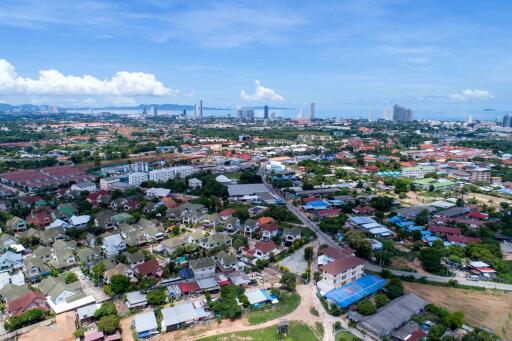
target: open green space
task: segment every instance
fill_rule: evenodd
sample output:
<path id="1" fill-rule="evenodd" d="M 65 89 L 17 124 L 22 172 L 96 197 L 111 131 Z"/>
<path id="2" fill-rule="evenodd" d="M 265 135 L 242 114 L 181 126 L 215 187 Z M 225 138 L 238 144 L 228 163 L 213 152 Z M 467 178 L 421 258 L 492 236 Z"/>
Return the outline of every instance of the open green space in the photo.
<path id="1" fill-rule="evenodd" d="M 276 325 L 262 329 L 232 333 L 228 333 L 216 336 L 199 339 L 199 341 L 215 341 L 238 340 L 242 340 L 247 341 L 251 340 L 258 341 L 272 341 L 284 339 L 285 337 L 279 334 L 277 324 Z M 313 331 L 305 324 L 295 321 L 290 321 L 288 329 L 288 334 L 286 340 L 315 341 L 319 340 Z"/>
<path id="2" fill-rule="evenodd" d="M 335 340 L 338 341 L 356 341 L 360 340 L 360 339 L 354 336 L 354 335 L 347 331 L 341 331 L 337 333 L 336 336 Z"/>
<path id="3" fill-rule="evenodd" d="M 247 314 L 248 321 L 253 325 L 257 325 L 286 315 L 290 313 L 297 308 L 300 303 L 300 297 L 297 293 L 287 294 L 281 294 L 279 299 L 279 303 L 271 306 L 269 305 L 262 308 L 258 310 L 253 311 Z"/>

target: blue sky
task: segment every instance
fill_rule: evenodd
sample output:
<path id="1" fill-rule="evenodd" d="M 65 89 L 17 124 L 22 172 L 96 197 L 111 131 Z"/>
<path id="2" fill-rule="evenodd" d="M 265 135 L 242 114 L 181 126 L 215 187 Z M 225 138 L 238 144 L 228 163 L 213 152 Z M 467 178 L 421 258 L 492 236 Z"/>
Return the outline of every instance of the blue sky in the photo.
<path id="1" fill-rule="evenodd" d="M 512 79 L 510 51 L 512 47 L 511 1 L 341 1 L 147 1 L 71 1 L 3 0 L 0 6 L 0 102 L 19 103 L 50 103 L 68 105 L 88 105 L 147 103 L 191 103 L 202 97 L 206 105 L 232 107 L 238 105 L 268 104 L 307 109 L 307 102 L 316 101 L 318 111 L 381 111 L 385 106 L 400 103 L 421 111 L 478 111 L 484 108 L 507 110 L 510 104 Z"/>

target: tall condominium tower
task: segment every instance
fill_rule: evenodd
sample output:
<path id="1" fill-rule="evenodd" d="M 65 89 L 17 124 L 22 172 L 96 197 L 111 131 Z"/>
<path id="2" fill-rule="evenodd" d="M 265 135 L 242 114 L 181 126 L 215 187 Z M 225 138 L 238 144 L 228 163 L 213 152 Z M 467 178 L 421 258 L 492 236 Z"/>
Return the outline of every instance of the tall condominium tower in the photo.
<path id="1" fill-rule="evenodd" d="M 397 105 L 395 105 L 393 109 L 393 121 L 404 122 L 409 122 L 413 120 L 413 113 L 411 109 Z"/>
<path id="2" fill-rule="evenodd" d="M 202 100 L 198 100 L 200 101 L 196 102 L 195 109 L 195 118 L 197 118 L 201 119 L 203 116 L 203 104 Z"/>
<path id="3" fill-rule="evenodd" d="M 505 127 L 512 127 L 512 116 L 509 114 L 505 114 L 503 118 L 503 122 L 502 126 Z"/>
<path id="4" fill-rule="evenodd" d="M 266 105 L 264 107 L 264 119 L 267 120 L 269 119 L 269 107 L 270 106 Z"/>
<path id="5" fill-rule="evenodd" d="M 311 104 L 310 102 L 310 118 L 312 121 L 315 117 L 316 113 L 316 105 L 313 101 Z"/>

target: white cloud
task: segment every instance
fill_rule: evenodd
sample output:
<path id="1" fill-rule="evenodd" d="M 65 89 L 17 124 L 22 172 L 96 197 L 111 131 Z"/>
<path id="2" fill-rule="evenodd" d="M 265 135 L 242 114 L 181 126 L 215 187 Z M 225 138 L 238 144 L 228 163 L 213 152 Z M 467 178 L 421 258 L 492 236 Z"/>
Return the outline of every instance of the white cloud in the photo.
<path id="1" fill-rule="evenodd" d="M 110 96 L 114 97 L 131 96 L 168 96 L 175 95 L 177 91 L 168 88 L 152 74 L 137 72 L 118 71 L 112 78 L 103 80 L 87 75 L 79 76 L 65 75 L 58 71 L 53 69 L 39 71 L 39 78 L 33 79 L 20 76 L 15 72 L 15 67 L 6 60 L 0 58 L 0 92 L 3 94 L 17 94 L 33 96 L 49 95 L 62 96 Z"/>
<path id="2" fill-rule="evenodd" d="M 493 99 L 495 96 L 488 91 L 475 89 L 474 90 L 470 89 L 466 89 L 458 93 L 453 94 L 448 96 L 451 100 L 463 102 L 473 100 L 486 100 Z"/>
<path id="3" fill-rule="evenodd" d="M 278 94 L 275 90 L 262 86 L 260 80 L 255 80 L 255 84 L 256 86 L 254 94 L 249 94 L 244 90 L 240 90 L 240 98 L 244 100 L 253 101 L 261 101 L 265 100 L 272 101 L 284 101 L 284 97 Z"/>

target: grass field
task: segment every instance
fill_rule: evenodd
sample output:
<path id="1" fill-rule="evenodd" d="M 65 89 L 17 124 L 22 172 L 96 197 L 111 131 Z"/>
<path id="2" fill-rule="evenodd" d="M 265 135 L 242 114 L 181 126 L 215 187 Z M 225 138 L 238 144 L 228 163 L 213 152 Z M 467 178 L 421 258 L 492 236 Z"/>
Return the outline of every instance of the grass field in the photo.
<path id="1" fill-rule="evenodd" d="M 354 341 L 361 340 L 359 339 L 347 331 L 342 331 L 336 334 L 336 341 Z"/>
<path id="2" fill-rule="evenodd" d="M 505 340 L 512 340 L 512 293 L 469 290 L 427 285 L 416 283 L 408 283 L 404 282 L 404 286 L 407 291 L 413 292 L 426 300 L 430 303 L 446 308 L 450 311 L 463 311 L 465 314 L 465 319 L 470 325 L 475 327 L 484 326 L 491 328 L 498 336 Z"/>
<path id="3" fill-rule="evenodd" d="M 234 333 L 229 333 L 221 335 L 199 339 L 199 341 L 251 341 L 273 341 L 281 339 L 276 325 L 267 328 L 250 331 L 245 331 Z M 295 321 L 290 321 L 288 332 L 288 339 L 300 341 L 317 341 L 319 340 L 313 331 L 305 324 Z"/>
<path id="4" fill-rule="evenodd" d="M 255 325 L 284 316 L 290 313 L 297 308 L 300 303 L 300 296 L 295 293 L 291 294 L 282 294 L 279 303 L 270 307 L 266 307 L 260 310 L 252 311 L 246 315 L 250 324 Z"/>

